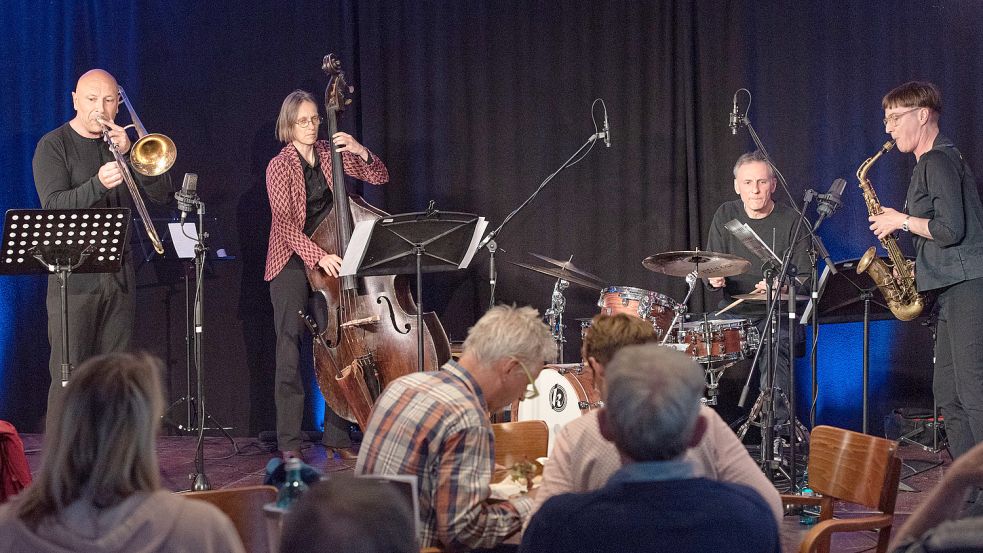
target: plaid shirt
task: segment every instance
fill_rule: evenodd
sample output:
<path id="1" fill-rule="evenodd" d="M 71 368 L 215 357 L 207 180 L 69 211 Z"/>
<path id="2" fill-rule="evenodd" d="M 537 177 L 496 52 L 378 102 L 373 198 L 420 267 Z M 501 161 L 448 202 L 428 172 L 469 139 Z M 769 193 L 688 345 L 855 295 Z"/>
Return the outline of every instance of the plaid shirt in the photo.
<path id="1" fill-rule="evenodd" d="M 531 511 L 532 499 L 525 497 L 497 503 L 489 503 L 491 477 L 494 464 L 494 437 L 481 389 L 465 369 L 451 360 L 440 371 L 408 375 L 391 382 L 375 405 L 360 449 L 355 474 L 416 474 L 419 484 L 420 514 L 424 528 L 421 545 L 425 547 L 439 545 L 451 550 L 494 547 L 519 530 Z"/>
<path id="2" fill-rule="evenodd" d="M 321 258 L 327 253 L 313 242 L 303 232 L 306 215 L 307 194 L 303 170 L 296 148 L 288 143 L 269 163 L 266 174 L 267 186 L 272 215 L 272 221 L 264 279 L 270 282 L 283 268 L 293 253 L 297 253 L 308 269 L 313 269 Z M 380 159 L 370 152 L 370 163 L 349 152 L 341 152 L 343 167 L 346 174 L 372 184 L 382 184 L 388 181 L 388 171 Z M 329 187 L 332 186 L 332 163 L 329 143 L 325 140 L 317 140 L 313 146 Z"/>

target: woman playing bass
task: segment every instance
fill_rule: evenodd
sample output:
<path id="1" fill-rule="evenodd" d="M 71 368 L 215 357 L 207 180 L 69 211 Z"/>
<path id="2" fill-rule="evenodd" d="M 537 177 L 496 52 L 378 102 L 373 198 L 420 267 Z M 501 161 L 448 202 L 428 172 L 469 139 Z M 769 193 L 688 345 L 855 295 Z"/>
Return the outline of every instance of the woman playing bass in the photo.
<path id="1" fill-rule="evenodd" d="M 267 169 L 267 187 L 272 213 L 272 223 L 264 280 L 269 281 L 276 334 L 275 404 L 278 448 L 286 455 L 299 454 L 305 391 L 298 366 L 300 340 L 305 325 L 297 312 L 306 312 L 308 299 L 313 294 L 304 268 L 336 277 L 342 258 L 321 248 L 310 237 L 333 207 L 331 147 L 327 140 L 318 140 L 318 131 L 322 120 L 313 96 L 305 91 L 297 90 L 288 95 L 282 105 L 277 121 L 277 138 L 286 145 L 270 162 Z M 349 134 L 336 131 L 331 139 L 342 160 L 345 174 L 372 184 L 382 184 L 388 181 L 388 172 L 381 160 Z M 344 458 L 353 458 L 347 422 L 328 408 L 325 417 L 323 441 L 330 455 L 335 452 Z"/>

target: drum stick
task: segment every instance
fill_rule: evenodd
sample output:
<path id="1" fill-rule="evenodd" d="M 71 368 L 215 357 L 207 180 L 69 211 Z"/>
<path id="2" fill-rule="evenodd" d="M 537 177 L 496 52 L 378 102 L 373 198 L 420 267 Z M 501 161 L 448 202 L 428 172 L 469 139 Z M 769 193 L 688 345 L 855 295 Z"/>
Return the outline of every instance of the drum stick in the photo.
<path id="1" fill-rule="evenodd" d="M 715 313 L 717 314 L 715 315 L 720 315 L 736 306 L 745 301 L 744 299 L 738 299 L 733 302 L 724 308 Z"/>

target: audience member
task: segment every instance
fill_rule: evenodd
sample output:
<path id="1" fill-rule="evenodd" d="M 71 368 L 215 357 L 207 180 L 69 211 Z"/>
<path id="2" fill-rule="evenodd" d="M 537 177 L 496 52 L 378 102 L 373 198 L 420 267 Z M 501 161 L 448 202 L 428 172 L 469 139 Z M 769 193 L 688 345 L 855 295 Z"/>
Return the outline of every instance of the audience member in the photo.
<path id="1" fill-rule="evenodd" d="M 699 444 L 708 426 L 707 418 L 700 416 L 700 397 L 704 388 L 704 374 L 689 356 L 652 344 L 623 347 L 605 368 L 608 403 L 598 414 L 600 434 L 615 444 L 624 464 L 601 489 L 588 493 L 557 495 L 546 501 L 530 522 L 519 551 L 562 551 L 566 553 L 606 551 L 635 551 L 685 553 L 705 552 L 780 553 L 779 529 L 767 503 L 753 490 L 745 486 L 695 476 L 692 464 L 684 458 L 686 450 Z"/>
<path id="2" fill-rule="evenodd" d="M 939 484 L 898 530 L 889 549 L 895 553 L 966 553 L 983 551 L 983 517 L 980 513 L 983 496 L 979 492 L 983 485 L 983 442 L 973 447 L 955 460 Z M 975 504 L 967 504 L 967 498 L 975 495 Z"/>
<path id="3" fill-rule="evenodd" d="M 504 502 L 489 502 L 490 485 L 494 463 L 494 438 L 489 416 L 520 397 L 536 397 L 534 381 L 545 363 L 554 359 L 555 349 L 548 329 L 533 308 L 497 306 L 490 310 L 470 329 L 459 361 L 450 361 L 438 371 L 405 376 L 390 383 L 375 405 L 360 449 L 355 474 L 410 474 L 419 478 L 420 514 L 423 525 L 422 547 L 440 546 L 450 551 L 495 547 L 520 530 L 532 507 L 532 499 L 520 496 Z"/>
<path id="4" fill-rule="evenodd" d="M 415 553 L 419 551 L 411 503 L 393 484 L 372 479 L 341 476 L 317 483 L 296 503 L 284 519 L 279 553 L 304 553 L 320 548 L 337 553 Z"/>
<path id="5" fill-rule="evenodd" d="M 550 497 L 564 493 L 592 491 L 601 488 L 622 465 L 615 444 L 602 438 L 598 424 L 598 412 L 595 410 L 566 425 L 557 435 L 551 457 L 544 467 L 543 481 L 535 496 L 534 512 Z M 732 430 L 713 409 L 701 404 L 699 414 L 707 422 L 707 430 L 697 445 L 686 452 L 685 457 L 693 466 L 694 474 L 714 480 L 748 486 L 760 494 L 770 507 L 779 524 L 783 516 L 783 507 L 779 493 L 761 471 Z M 595 317 L 584 338 L 581 352 L 587 369 L 593 371 L 594 382 L 602 399 L 606 400 L 605 367 L 617 351 L 624 346 L 655 342 L 657 338 L 649 321 L 623 314 L 613 316 L 599 315 Z"/>
<path id="6" fill-rule="evenodd" d="M 244 548 L 230 520 L 215 507 L 204 502 L 187 499 L 160 489 L 156 442 L 163 406 L 158 363 L 150 356 L 115 353 L 90 358 L 76 370 L 65 391 L 54 404 L 54 423 L 48 426 L 42 469 L 30 487 L 0 508 L 0 552 L 165 552 L 169 551 L 242 552 Z"/>

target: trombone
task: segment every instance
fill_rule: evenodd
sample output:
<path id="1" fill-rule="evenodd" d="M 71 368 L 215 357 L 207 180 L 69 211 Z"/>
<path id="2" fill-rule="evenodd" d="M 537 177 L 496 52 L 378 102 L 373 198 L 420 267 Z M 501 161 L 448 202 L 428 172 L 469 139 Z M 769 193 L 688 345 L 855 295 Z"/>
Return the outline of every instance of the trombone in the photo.
<path id="1" fill-rule="evenodd" d="M 156 133 L 149 134 L 132 107 L 122 87 L 118 87 L 119 95 L 131 118 L 131 123 L 123 129 L 134 128 L 138 135 L 137 141 L 132 144 L 130 151 L 130 165 L 139 173 L 146 176 L 158 176 L 169 170 L 176 160 L 176 146 L 170 138 L 162 134 Z M 97 121 L 103 126 L 103 137 L 114 157 L 129 191 L 147 234 L 158 254 L 164 254 L 163 245 L 153 225 L 128 165 L 109 135 L 110 128 L 107 120 L 98 117 Z"/>

